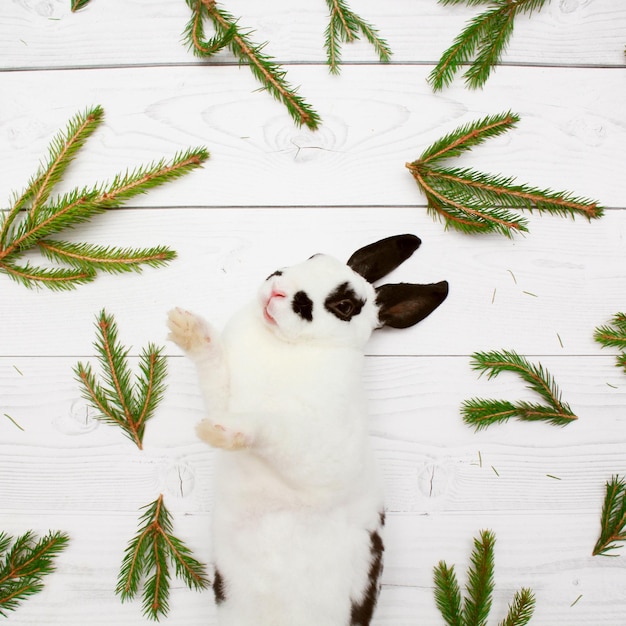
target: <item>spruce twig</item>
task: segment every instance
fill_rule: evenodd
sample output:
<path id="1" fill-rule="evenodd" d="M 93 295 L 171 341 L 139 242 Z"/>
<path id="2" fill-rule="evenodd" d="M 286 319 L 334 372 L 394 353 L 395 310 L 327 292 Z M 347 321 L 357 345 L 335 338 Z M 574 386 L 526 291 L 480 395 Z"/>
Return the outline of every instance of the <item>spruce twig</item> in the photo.
<path id="1" fill-rule="evenodd" d="M 216 4 L 215 0 L 186 0 L 192 14 L 184 32 L 184 37 L 191 50 L 199 57 L 208 58 L 227 46 L 241 62 L 248 64 L 254 76 L 272 96 L 285 105 L 289 113 L 298 126 L 305 125 L 314 131 L 320 123 L 320 117 L 286 80 L 286 71 L 262 50 L 266 44 L 256 44 L 249 39 L 252 32 L 239 26 L 237 19 Z M 209 40 L 205 40 L 204 27 L 205 18 L 211 19 L 217 35 Z"/>
<path id="2" fill-rule="evenodd" d="M 454 566 L 449 567 L 443 560 L 434 569 L 435 602 L 447 626 L 486 626 L 492 604 L 494 585 L 494 558 L 495 536 L 490 530 L 483 530 L 474 541 L 474 547 L 471 556 L 465 597 L 462 601 L 461 593 Z M 524 588 L 516 593 L 505 620 L 501 621 L 499 626 L 525 626 L 532 617 L 535 606 L 535 599 L 531 590 Z"/>
<path id="3" fill-rule="evenodd" d="M 494 584 L 494 557 L 495 535 L 490 531 L 481 531 L 479 538 L 474 538 L 474 548 L 471 555 L 468 573 L 468 582 L 466 588 L 467 594 L 463 603 L 462 619 L 464 624 L 482 626 L 486 624 L 491 609 Z"/>
<path id="4" fill-rule="evenodd" d="M 472 355 L 472 368 L 482 373 L 487 372 L 490 380 L 504 371 L 515 372 L 527 383 L 527 387 L 539 395 L 547 404 L 540 404 L 523 401 L 513 402 L 473 398 L 464 402 L 461 408 L 464 421 L 479 430 L 514 417 L 526 421 L 545 421 L 558 426 L 564 426 L 578 419 L 568 404 L 562 401 L 560 391 L 551 375 L 540 365 L 532 364 L 524 357 L 512 351 L 505 350 L 501 352 L 477 352 Z"/>
<path id="5" fill-rule="evenodd" d="M 465 4 L 472 6 L 482 4 L 489 5 L 487 10 L 469 21 L 464 29 L 455 39 L 452 45 L 446 50 L 428 78 L 429 82 L 435 91 L 440 90 L 444 87 L 450 85 L 457 72 L 465 65 L 470 64 L 464 75 L 466 86 L 470 88 L 478 88 L 483 86 L 506 49 L 513 31 L 515 18 L 522 13 L 530 14 L 534 11 L 541 9 L 547 0 L 439 0 L 442 5 Z"/>
<path id="6" fill-rule="evenodd" d="M 423 152 L 419 159 L 406 165 L 427 199 L 427 209 L 430 214 L 443 220 L 446 226 L 465 233 L 499 232 L 510 238 L 515 232 L 528 232 L 527 220 L 516 213 L 512 209 L 544 212 L 564 216 L 584 215 L 588 220 L 601 217 L 603 213 L 597 202 L 575 196 L 568 192 L 558 192 L 534 188 L 524 184 L 516 184 L 514 178 L 481 173 L 471 169 L 453 168 L 442 165 L 442 161 L 460 155 L 490 138 L 502 134 L 515 126 L 519 121 L 519 116 L 511 112 L 489 116 L 460 127 L 435 142 Z"/>
<path id="7" fill-rule="evenodd" d="M 594 332 L 594 339 L 604 347 L 613 347 L 621 349 L 621 353 L 617 356 L 617 366 L 623 368 L 626 374 L 626 313 L 619 312 L 613 316 L 609 325 L 603 325 L 596 328 Z"/>
<path id="8" fill-rule="evenodd" d="M 188 588 L 198 590 L 207 588 L 208 584 L 204 565 L 195 559 L 187 546 L 172 534 L 173 530 L 172 517 L 163 504 L 163 497 L 161 494 L 156 501 L 144 507 L 145 512 L 140 519 L 140 526 L 137 534 L 129 543 L 126 549 L 119 574 L 116 592 L 123 602 L 135 598 L 143 584 L 143 611 L 145 616 L 157 621 L 168 613 L 169 607 L 168 603 L 171 574 L 169 566 L 174 565 L 175 575 L 183 581 Z"/>
<path id="9" fill-rule="evenodd" d="M 113 317 L 102 310 L 96 324 L 98 336 L 94 344 L 104 376 L 104 386 L 97 382 L 96 377 L 89 363 L 85 364 L 79 362 L 74 369 L 77 380 L 81 385 L 84 398 L 98 411 L 97 418 L 107 423 L 118 426 L 141 450 L 146 423 L 152 416 L 163 395 L 165 388 L 164 382 L 167 372 L 163 349 L 150 344 L 142 351 L 139 361 L 140 372 L 133 384 L 131 372 L 128 362 L 128 349 L 121 345 L 118 339 L 117 326 Z"/>
<path id="10" fill-rule="evenodd" d="M 69 544 L 69 539 L 66 534 L 59 532 L 51 532 L 39 540 L 31 530 L 18 537 L 14 538 L 0 531 L 0 616 L 7 617 L 7 612 L 16 610 L 24 600 L 37 593 L 43 589 L 43 578 L 55 570 L 54 559 Z"/>
<path id="11" fill-rule="evenodd" d="M 90 1 L 91 0 L 71 0 L 71 12 L 75 12 L 85 7 Z"/>
<path id="12" fill-rule="evenodd" d="M 329 17 L 329 24 L 325 32 L 325 45 L 327 53 L 327 62 L 331 73 L 336 75 L 340 73 L 341 53 L 340 47 L 342 42 L 350 43 L 359 39 L 359 33 L 363 34 L 378 54 L 380 61 L 384 63 L 389 62 L 392 53 L 386 41 L 380 37 L 377 29 L 352 11 L 344 0 L 326 0 L 330 12 Z"/>
<path id="13" fill-rule="evenodd" d="M 454 568 L 454 566 L 448 567 L 446 563 L 442 561 L 434 568 L 435 601 L 438 608 L 448 626 L 463 626 L 461 603 L 461 592 Z"/>
<path id="14" fill-rule="evenodd" d="M 622 547 L 618 542 L 626 541 L 626 481 L 622 477 L 615 475 L 610 481 L 606 483 L 606 493 L 601 518 L 601 532 L 593 551 L 592 555 L 615 556 L 611 552 Z"/>
<path id="15" fill-rule="evenodd" d="M 133 249 L 75 244 L 49 239 L 61 232 L 73 228 L 110 209 L 118 208 L 126 201 L 155 187 L 180 177 L 200 166 L 209 157 L 205 148 L 191 149 L 177 155 L 170 161 L 163 160 L 117 175 L 110 184 L 99 184 L 92 188 L 76 188 L 68 193 L 51 199 L 51 194 L 81 147 L 102 121 L 104 111 L 97 105 L 71 118 L 66 130 L 55 137 L 50 145 L 48 163 L 40 167 L 21 194 L 15 197 L 11 207 L 0 219 L 0 271 L 28 287 L 45 287 L 55 290 L 70 289 L 94 279 L 98 271 L 110 272 L 139 271 L 145 266 L 160 267 L 175 258 L 175 252 L 163 246 L 141 249 Z M 29 261 L 22 263 L 20 258 L 30 250 L 35 250 L 58 265 L 53 267 L 34 265 Z"/>
<path id="16" fill-rule="evenodd" d="M 509 611 L 505 619 L 499 623 L 499 626 L 525 626 L 530 620 L 534 612 L 535 602 L 533 593 L 529 588 L 523 588 L 516 592 L 514 598 L 513 603 L 509 606 Z"/>

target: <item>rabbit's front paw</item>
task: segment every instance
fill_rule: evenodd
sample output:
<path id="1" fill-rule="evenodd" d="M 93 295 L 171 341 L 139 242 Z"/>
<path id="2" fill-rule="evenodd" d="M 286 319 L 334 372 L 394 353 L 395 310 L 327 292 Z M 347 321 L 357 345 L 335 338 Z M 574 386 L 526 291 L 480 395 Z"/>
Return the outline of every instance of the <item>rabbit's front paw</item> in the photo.
<path id="1" fill-rule="evenodd" d="M 215 424 L 211 420 L 205 419 L 200 422 L 196 427 L 196 433 L 199 438 L 210 445 L 214 447 L 232 451 L 244 449 L 250 447 L 250 442 L 244 433 L 230 429 L 219 424 Z"/>
<path id="2" fill-rule="evenodd" d="M 188 311 L 178 308 L 169 311 L 167 323 L 169 330 L 168 339 L 174 342 L 182 349 L 187 352 L 191 352 L 208 347 L 211 342 L 211 330 L 207 323 L 201 318 Z"/>

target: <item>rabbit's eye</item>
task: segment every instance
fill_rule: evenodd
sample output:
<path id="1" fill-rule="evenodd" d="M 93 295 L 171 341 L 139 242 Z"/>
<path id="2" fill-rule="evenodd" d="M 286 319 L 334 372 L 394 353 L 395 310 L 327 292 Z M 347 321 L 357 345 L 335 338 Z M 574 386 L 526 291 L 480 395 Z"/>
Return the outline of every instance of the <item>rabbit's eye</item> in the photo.
<path id="1" fill-rule="evenodd" d="M 344 299 L 331 305 L 331 309 L 341 318 L 346 320 L 351 318 L 354 312 L 355 308 L 355 303 L 348 299 Z"/>
<path id="2" fill-rule="evenodd" d="M 343 321 L 350 321 L 352 318 L 360 313 L 366 301 L 359 298 L 353 288 L 347 283 L 342 283 L 336 290 L 331 293 L 324 303 L 327 310 L 339 319 Z"/>

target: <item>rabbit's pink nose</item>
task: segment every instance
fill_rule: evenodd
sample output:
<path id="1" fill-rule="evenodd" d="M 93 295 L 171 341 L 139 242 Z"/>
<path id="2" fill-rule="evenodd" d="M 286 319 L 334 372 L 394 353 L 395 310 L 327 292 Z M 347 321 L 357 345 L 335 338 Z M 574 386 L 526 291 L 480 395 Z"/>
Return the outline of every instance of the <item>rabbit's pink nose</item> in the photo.
<path id="1" fill-rule="evenodd" d="M 274 289 L 273 289 L 270 296 L 270 300 L 274 298 L 285 298 L 287 294 L 285 292 Z"/>

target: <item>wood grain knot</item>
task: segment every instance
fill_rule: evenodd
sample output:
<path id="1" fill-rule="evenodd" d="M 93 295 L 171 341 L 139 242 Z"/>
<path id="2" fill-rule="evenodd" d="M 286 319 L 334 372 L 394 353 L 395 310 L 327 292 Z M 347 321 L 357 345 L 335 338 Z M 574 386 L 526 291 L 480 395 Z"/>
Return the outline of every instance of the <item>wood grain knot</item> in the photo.
<path id="1" fill-rule="evenodd" d="M 20 0 L 19 3 L 24 9 L 28 11 L 33 12 L 43 17 L 48 18 L 54 16 L 55 10 L 53 3 L 48 0 L 38 0 L 34 1 L 30 0 Z"/>
<path id="2" fill-rule="evenodd" d="M 286 125 L 283 118 L 270 121 L 264 129 L 264 135 L 270 152 L 280 155 L 296 163 L 305 163 L 326 160 L 333 158 L 345 151 L 345 144 L 347 136 L 347 130 L 344 121 L 326 117 L 322 126 L 317 131 L 311 131 L 305 128 L 298 128 L 291 125 Z"/>
<path id="3" fill-rule="evenodd" d="M 561 0 L 559 7 L 562 13 L 567 13 L 565 14 L 573 13 L 583 6 L 589 3 L 585 0 Z"/>
<path id="4" fill-rule="evenodd" d="M 435 462 L 430 462 L 425 464 L 418 476 L 418 483 L 420 491 L 429 498 L 435 498 L 443 496 L 448 490 L 448 486 L 452 476 L 452 472 L 448 466 Z"/>
<path id="5" fill-rule="evenodd" d="M 84 399 L 80 398 L 73 400 L 67 414 L 59 417 L 54 420 L 53 424 L 56 429 L 66 435 L 72 436 L 88 434 L 97 428 L 99 424 L 95 416 L 96 412 Z"/>
<path id="6" fill-rule="evenodd" d="M 180 498 L 188 497 L 193 491 L 195 487 L 195 471 L 190 465 L 184 462 L 175 462 L 165 468 L 162 479 L 163 488 L 169 495 Z"/>

